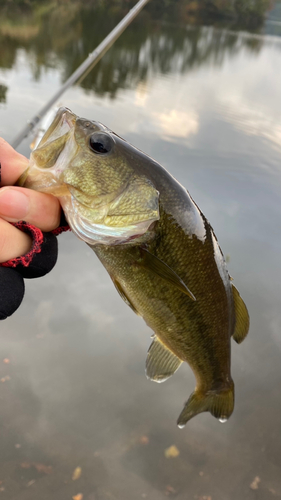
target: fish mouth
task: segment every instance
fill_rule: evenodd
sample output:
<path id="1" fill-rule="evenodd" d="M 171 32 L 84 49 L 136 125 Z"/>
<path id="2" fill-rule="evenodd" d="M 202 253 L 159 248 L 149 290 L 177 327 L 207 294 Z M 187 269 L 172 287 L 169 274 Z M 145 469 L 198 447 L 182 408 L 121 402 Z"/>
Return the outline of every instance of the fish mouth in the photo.
<path id="1" fill-rule="evenodd" d="M 35 149 L 37 150 L 46 145 L 61 137 L 66 134 L 75 126 L 77 116 L 73 112 L 66 107 L 62 107 L 58 109 L 58 110 L 52 123 L 47 130 L 43 136 L 41 140 Z"/>
<path id="2" fill-rule="evenodd" d="M 37 146 L 32 152 L 30 158 L 30 164 L 28 168 L 19 179 L 18 185 L 33 189 L 42 192 L 51 194 L 55 196 L 61 196 L 70 195 L 67 185 L 61 179 L 61 175 L 77 151 L 77 145 L 74 138 L 75 126 L 77 118 L 68 108 L 63 107 L 58 110 L 54 119 Z"/>

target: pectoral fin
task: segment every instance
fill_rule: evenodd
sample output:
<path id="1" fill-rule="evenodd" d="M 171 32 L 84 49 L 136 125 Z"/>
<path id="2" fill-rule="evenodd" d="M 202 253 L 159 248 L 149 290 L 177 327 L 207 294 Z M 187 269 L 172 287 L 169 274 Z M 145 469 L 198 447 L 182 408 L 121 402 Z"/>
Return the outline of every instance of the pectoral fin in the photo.
<path id="1" fill-rule="evenodd" d="M 127 305 L 138 315 L 140 314 L 138 312 L 128 297 L 119 281 L 116 279 L 111 275 L 110 276 L 119 294 Z"/>
<path id="2" fill-rule="evenodd" d="M 175 286 L 181 291 L 187 295 L 193 300 L 196 301 L 196 298 L 183 281 L 168 265 L 145 249 L 142 249 L 143 257 L 142 261 L 138 264 L 144 267 L 170 283 Z"/>
<path id="3" fill-rule="evenodd" d="M 163 382 L 173 375 L 180 366 L 182 362 L 179 358 L 175 355 L 156 337 L 150 346 L 148 352 L 146 362 L 146 375 L 149 379 L 159 383 Z"/>
<path id="4" fill-rule="evenodd" d="M 236 321 L 233 335 L 233 339 L 239 344 L 243 341 L 247 334 L 249 329 L 249 315 L 246 306 L 239 293 L 236 287 L 232 284 L 233 300 L 234 298 L 235 317 Z"/>

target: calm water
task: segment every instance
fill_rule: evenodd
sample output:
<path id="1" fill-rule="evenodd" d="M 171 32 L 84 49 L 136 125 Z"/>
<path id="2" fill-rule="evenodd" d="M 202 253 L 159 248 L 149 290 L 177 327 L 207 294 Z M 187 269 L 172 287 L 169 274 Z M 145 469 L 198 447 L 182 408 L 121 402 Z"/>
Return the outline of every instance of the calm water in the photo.
<path id="1" fill-rule="evenodd" d="M 182 500 L 276 500 L 281 498 L 280 469 L 280 390 L 281 310 L 280 306 L 281 198 L 281 9 L 278 3 L 258 33 L 166 22 L 144 11 L 81 85 L 70 89 L 60 101 L 79 115 L 102 122 L 164 165 L 190 192 L 213 226 L 229 262 L 229 270 L 249 309 L 252 326 L 248 338 L 239 346 L 233 343 L 232 370 L 236 386 L 236 410 L 227 424 L 222 425 L 208 414 L 200 414 L 181 431 L 176 426 L 176 420 L 185 401 L 194 388 L 194 376 L 187 365 L 164 384 L 155 384 L 145 379 L 144 366 L 151 331 L 120 299 L 107 274 L 91 251 L 71 234 L 60 235 L 59 262 L 46 278 L 27 281 L 25 301 L 13 317 L 1 323 L 0 388 L 0 494 L 8 500 L 65 500 L 83 493 L 83 500 L 162 500 L 170 496 Z M 6 12 L 0 18 L 0 135 L 10 141 L 124 14 L 113 9 L 106 16 L 97 10 L 87 11 L 74 4 L 24 14 L 19 20 Z M 174 444 L 180 453 L 174 458 L 165 458 L 165 450 Z M 73 482 L 72 474 L 77 465 L 82 468 L 81 477 Z M 29 141 L 24 141 L 19 150 L 29 156 Z"/>

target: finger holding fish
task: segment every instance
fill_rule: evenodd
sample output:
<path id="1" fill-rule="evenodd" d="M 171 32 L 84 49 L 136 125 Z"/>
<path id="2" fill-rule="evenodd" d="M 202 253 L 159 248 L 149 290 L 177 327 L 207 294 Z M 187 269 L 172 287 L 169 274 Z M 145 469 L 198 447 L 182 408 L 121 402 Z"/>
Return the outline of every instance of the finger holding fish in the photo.
<path id="1" fill-rule="evenodd" d="M 32 243 L 31 238 L 25 233 L 21 231 L 4 220 L 0 218 L 0 235 L 1 233 L 0 242 L 0 264 L 10 260 L 26 254 L 30 250 Z"/>
<path id="2" fill-rule="evenodd" d="M 9 222 L 17 222 L 23 220 L 38 227 L 44 231 L 50 231 L 54 229 L 59 225 L 61 209 L 58 200 L 52 196 L 22 188 L 13 186 L 21 174 L 25 171 L 29 164 L 28 159 L 14 150 L 4 139 L 0 138 L 0 154 L 1 176 L 0 202 L 0 220 L 1 230 L 0 253 L 0 263 L 26 254 L 30 250 L 32 243 L 31 237 L 27 234 L 12 226 Z"/>
<path id="3" fill-rule="evenodd" d="M 12 187 L 3 187 L 0 191 L 0 216 L 8 222 L 16 222 L 23 220 L 39 228 L 43 231 L 50 231 L 54 229 L 59 225 L 61 208 L 58 199 L 51 195 L 42 193 L 14 186 Z"/>
<path id="4" fill-rule="evenodd" d="M 11 185 L 15 184 L 15 183 L 19 177 L 25 170 L 29 165 L 29 160 L 24 156 L 20 154 L 16 151 L 9 145 L 7 141 L 0 137 L 0 155 L 1 175 L 0 186 Z"/>

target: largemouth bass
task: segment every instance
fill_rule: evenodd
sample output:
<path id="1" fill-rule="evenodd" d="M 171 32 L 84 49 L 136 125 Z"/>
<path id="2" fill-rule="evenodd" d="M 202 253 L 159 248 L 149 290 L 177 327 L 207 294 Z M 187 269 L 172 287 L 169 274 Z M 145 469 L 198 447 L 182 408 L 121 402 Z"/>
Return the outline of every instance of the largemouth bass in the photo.
<path id="1" fill-rule="evenodd" d="M 147 324 L 154 332 L 153 341 L 148 351 L 146 363 L 146 376 L 156 382 L 166 381 L 185 361 L 189 364 L 196 378 L 196 387 L 179 416 L 178 424 L 181 428 L 193 417 L 202 412 L 208 411 L 222 422 L 226 421 L 233 412 L 234 404 L 234 385 L 231 375 L 231 336 L 238 344 L 246 337 L 249 327 L 249 317 L 246 307 L 228 273 L 223 255 L 211 226 L 189 194 L 161 165 L 98 122 L 80 118 L 66 108 L 61 108 L 39 144 L 31 155 L 30 166 L 19 180 L 19 185 L 58 196 L 72 231 L 92 248 L 108 272 L 117 290 L 123 299 Z"/>

